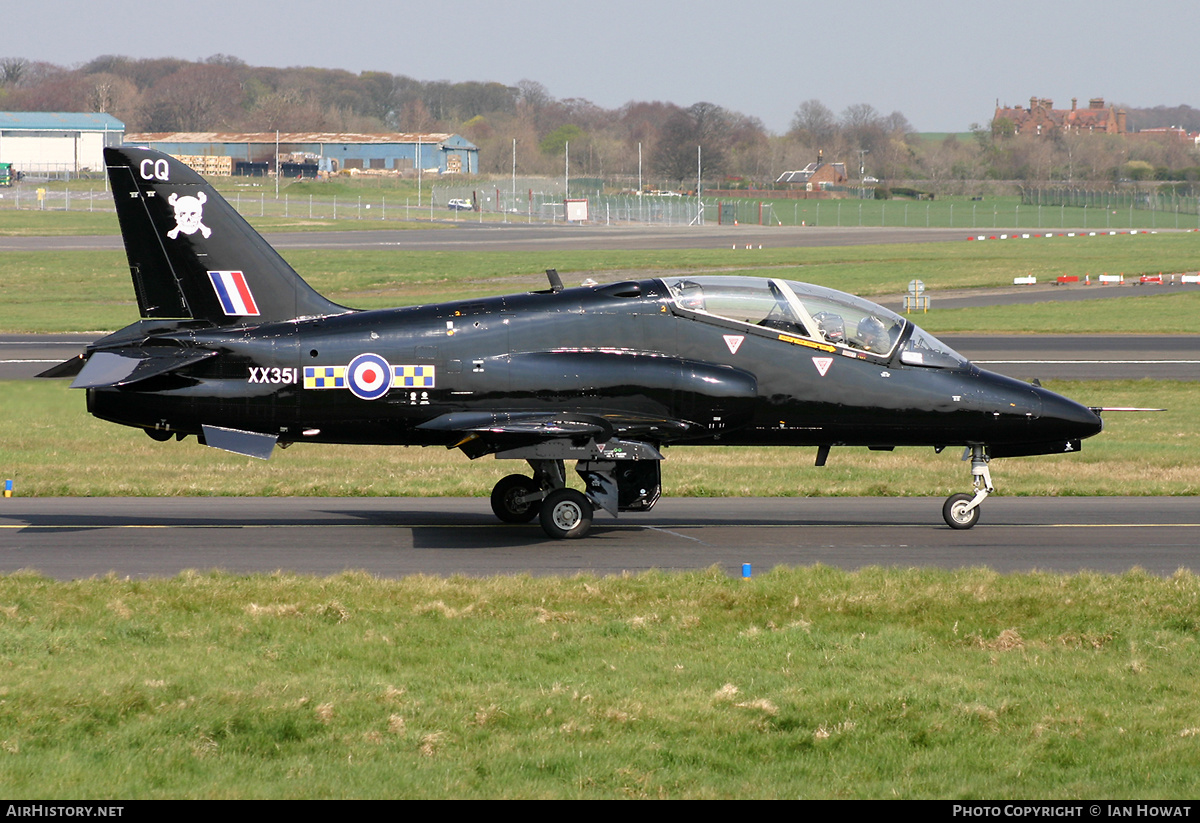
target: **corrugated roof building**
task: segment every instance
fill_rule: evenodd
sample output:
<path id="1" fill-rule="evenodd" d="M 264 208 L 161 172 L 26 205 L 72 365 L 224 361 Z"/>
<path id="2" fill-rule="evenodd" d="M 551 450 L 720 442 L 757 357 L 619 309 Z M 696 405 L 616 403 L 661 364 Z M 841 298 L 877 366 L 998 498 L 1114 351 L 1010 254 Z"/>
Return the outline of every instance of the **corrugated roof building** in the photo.
<path id="1" fill-rule="evenodd" d="M 277 148 L 280 156 L 302 156 L 315 160 L 323 171 L 370 170 L 401 172 L 418 169 L 443 174 L 478 172 L 478 148 L 460 135 L 445 133 L 395 133 L 373 134 L 338 133 L 279 133 L 176 132 L 172 133 L 130 133 L 126 139 L 126 143 L 149 146 L 174 156 L 227 156 L 238 162 L 274 164 Z"/>
<path id="2" fill-rule="evenodd" d="M 108 114 L 71 112 L 0 112 L 0 162 L 11 163 L 21 172 L 33 175 L 46 174 L 57 175 L 104 170 L 103 147 L 120 145 L 124 140 L 125 124 Z"/>

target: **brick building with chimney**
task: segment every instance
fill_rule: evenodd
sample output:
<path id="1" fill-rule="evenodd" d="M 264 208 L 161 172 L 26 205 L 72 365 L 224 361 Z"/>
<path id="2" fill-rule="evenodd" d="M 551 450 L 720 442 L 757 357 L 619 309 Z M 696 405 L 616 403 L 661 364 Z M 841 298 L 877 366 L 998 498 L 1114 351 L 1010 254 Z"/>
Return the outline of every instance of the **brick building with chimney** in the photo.
<path id="1" fill-rule="evenodd" d="M 1031 97 L 1029 108 L 1000 106 L 998 100 L 993 123 L 993 130 L 1004 121 L 1012 123 L 1015 134 L 1030 133 L 1038 134 L 1061 133 L 1087 134 L 1091 133 L 1126 134 L 1126 112 L 1105 104 L 1104 98 L 1091 98 L 1087 108 L 1079 109 L 1076 98 L 1072 98 L 1071 109 L 1053 109 L 1053 100 Z"/>

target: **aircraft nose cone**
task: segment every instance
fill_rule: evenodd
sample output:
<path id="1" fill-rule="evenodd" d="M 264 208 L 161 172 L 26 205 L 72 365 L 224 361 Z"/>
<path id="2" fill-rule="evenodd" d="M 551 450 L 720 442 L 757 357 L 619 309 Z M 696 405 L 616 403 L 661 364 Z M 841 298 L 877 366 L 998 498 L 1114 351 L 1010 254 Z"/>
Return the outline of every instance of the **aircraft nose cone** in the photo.
<path id="1" fill-rule="evenodd" d="M 1104 428 L 1100 416 L 1089 408 L 1062 396 L 1046 390 L 1038 390 L 1042 408 L 1039 424 L 1046 432 L 1048 437 L 1056 439 L 1083 439 L 1099 433 Z"/>

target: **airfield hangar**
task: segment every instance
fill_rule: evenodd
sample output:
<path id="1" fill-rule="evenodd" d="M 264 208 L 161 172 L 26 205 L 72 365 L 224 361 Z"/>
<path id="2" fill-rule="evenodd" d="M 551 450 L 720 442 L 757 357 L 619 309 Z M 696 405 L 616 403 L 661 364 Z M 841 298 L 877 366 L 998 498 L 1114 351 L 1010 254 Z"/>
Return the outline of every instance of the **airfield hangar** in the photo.
<path id="1" fill-rule="evenodd" d="M 237 173 L 239 169 L 273 169 L 277 153 L 283 162 L 316 167 L 322 172 L 389 173 L 423 172 L 441 174 L 472 174 L 478 172 L 478 148 L 460 135 L 445 133 L 394 133 L 372 134 L 344 133 L 278 133 L 172 132 L 168 133 L 130 133 L 126 139 L 127 144 L 144 145 L 177 157 L 202 172 L 224 174 Z"/>
<path id="2" fill-rule="evenodd" d="M 11 163 L 16 170 L 28 175 L 68 178 L 86 172 L 98 172 L 104 169 L 103 148 L 122 145 L 125 138 L 125 124 L 108 114 L 69 112 L 0 112 L 0 163 Z"/>

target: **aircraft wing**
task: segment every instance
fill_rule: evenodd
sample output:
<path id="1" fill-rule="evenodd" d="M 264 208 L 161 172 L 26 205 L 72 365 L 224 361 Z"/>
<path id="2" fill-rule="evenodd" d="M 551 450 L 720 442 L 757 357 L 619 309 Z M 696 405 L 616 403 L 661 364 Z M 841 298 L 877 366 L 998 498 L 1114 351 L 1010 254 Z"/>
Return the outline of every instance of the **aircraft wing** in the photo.
<path id="1" fill-rule="evenodd" d="M 622 413 L 602 414 L 583 414 L 575 412 L 457 412 L 445 414 L 421 424 L 418 429 L 458 433 L 463 437 L 451 447 L 459 447 L 471 457 L 532 445 L 553 440 L 594 441 L 604 443 L 611 439 L 660 441 L 681 436 L 694 426 L 686 421 Z"/>

